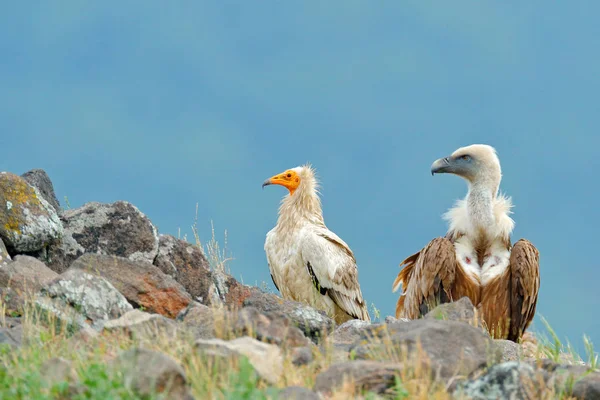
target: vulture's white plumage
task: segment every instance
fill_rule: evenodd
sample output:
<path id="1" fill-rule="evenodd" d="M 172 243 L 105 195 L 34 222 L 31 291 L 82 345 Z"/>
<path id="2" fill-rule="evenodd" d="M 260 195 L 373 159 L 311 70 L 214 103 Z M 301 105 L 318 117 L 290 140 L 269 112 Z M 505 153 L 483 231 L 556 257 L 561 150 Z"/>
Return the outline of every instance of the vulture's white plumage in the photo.
<path id="1" fill-rule="evenodd" d="M 402 286 L 403 292 L 397 302 L 396 317 L 417 318 L 426 313 L 434 303 L 454 301 L 466 295 L 479 310 L 491 334 L 495 337 L 517 341 L 528 327 L 535 313 L 540 282 L 539 271 L 539 252 L 529 241 L 522 239 L 511 245 L 511 235 L 514 223 L 510 216 L 511 200 L 500 194 L 501 168 L 495 149 L 487 145 L 471 145 L 457 150 L 450 156 L 434 161 L 431 173 L 452 173 L 465 179 L 468 183 L 467 197 L 457 202 L 444 216 L 450 225 L 446 237 L 434 239 L 419 252 L 409 257 L 401 263 L 402 268 L 393 285 L 394 292 Z"/>
<path id="2" fill-rule="evenodd" d="M 289 191 L 282 201 L 276 226 L 267 234 L 264 248 L 273 282 L 284 298 L 302 302 L 325 312 L 339 324 L 352 318 L 371 321 L 359 285 L 357 264 L 353 253 L 346 243 L 334 233 L 327 228 L 324 222 L 321 205 L 317 190 L 317 183 L 312 166 L 306 165 L 288 170 L 265 181 L 262 186 L 275 184 L 285 186 Z"/>

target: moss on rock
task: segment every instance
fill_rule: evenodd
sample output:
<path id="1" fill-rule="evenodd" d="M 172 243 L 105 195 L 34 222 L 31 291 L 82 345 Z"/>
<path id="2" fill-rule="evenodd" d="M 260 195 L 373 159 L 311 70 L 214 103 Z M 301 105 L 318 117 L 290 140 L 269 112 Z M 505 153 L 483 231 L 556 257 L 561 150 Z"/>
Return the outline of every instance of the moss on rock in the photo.
<path id="1" fill-rule="evenodd" d="M 31 186 L 22 178 L 12 173 L 2 172 L 0 176 L 0 235 L 9 250 L 16 252 L 35 252 L 60 239 L 63 232 L 63 227 L 55 210 L 39 193 L 37 189 Z"/>

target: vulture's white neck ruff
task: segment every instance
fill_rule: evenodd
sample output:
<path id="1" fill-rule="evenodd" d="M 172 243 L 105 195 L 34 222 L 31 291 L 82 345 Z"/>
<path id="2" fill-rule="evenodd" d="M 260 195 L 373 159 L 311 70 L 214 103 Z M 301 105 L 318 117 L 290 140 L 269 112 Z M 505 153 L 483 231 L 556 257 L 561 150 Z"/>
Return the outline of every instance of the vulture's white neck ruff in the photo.
<path id="1" fill-rule="evenodd" d="M 466 235 L 474 240 L 483 234 L 490 240 L 497 238 L 509 238 L 514 227 L 514 222 L 509 216 L 512 205 L 511 199 L 498 192 L 501 179 L 501 172 L 499 163 L 487 171 L 483 171 L 472 180 L 468 181 L 468 192 L 465 198 L 459 201 L 443 216 L 449 223 L 449 231 L 459 232 Z"/>
<path id="2" fill-rule="evenodd" d="M 321 202 L 318 195 L 318 182 L 315 176 L 314 171 L 310 166 L 295 167 L 293 170 L 297 172 L 300 177 L 300 184 L 293 194 L 289 194 L 283 197 L 279 210 L 279 215 L 277 225 L 278 231 L 291 231 L 297 226 L 301 224 L 309 223 L 325 227 L 322 212 Z"/>

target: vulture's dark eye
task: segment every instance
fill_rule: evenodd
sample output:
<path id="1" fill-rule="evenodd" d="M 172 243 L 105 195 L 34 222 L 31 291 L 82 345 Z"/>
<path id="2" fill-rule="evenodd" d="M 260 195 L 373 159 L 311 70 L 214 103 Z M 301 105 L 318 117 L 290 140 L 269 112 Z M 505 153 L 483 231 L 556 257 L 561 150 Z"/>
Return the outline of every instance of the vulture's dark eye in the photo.
<path id="1" fill-rule="evenodd" d="M 468 161 L 472 158 L 468 155 L 464 155 L 460 157 L 461 159 L 465 161 Z"/>
<path id="2" fill-rule="evenodd" d="M 287 176 L 289 178 L 292 176 L 291 173 L 288 173 Z"/>

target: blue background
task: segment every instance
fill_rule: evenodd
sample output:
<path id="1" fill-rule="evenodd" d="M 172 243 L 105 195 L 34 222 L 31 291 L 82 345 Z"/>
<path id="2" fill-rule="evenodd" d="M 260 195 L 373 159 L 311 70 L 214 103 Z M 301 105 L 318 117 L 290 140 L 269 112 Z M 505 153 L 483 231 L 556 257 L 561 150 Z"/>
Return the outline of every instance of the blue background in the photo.
<path id="1" fill-rule="evenodd" d="M 263 249 L 265 234 L 276 223 L 278 203 L 286 191 L 279 187 L 259 188 L 266 177 L 309 161 L 317 168 L 321 181 L 325 223 L 351 246 L 357 256 L 363 294 L 386 315 L 392 315 L 397 297 L 390 289 L 401 260 L 447 230 L 441 214 L 467 191 L 459 177 L 429 175 L 430 162 L 466 144 L 487 143 L 497 148 L 505 176 L 500 188 L 514 199 L 515 239 L 526 237 L 541 250 L 541 289 L 537 313 L 546 317 L 562 338 L 567 337 L 581 349 L 582 333 L 600 342 L 598 278 L 598 186 L 600 109 L 599 2 L 387 1 L 281 1 L 239 2 L 222 1 L 77 2 L 5 3 L 0 18 L 0 169 L 18 173 L 42 167 L 50 174 L 62 204 L 66 195 L 73 208 L 90 201 L 129 200 L 150 217 L 162 233 L 190 235 L 197 201 L 199 205 L 199 227 L 203 242 L 209 239 L 213 219 L 219 240 L 227 229 L 232 273 L 246 283 L 272 286 Z"/>

